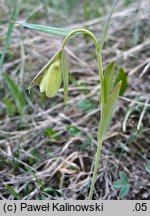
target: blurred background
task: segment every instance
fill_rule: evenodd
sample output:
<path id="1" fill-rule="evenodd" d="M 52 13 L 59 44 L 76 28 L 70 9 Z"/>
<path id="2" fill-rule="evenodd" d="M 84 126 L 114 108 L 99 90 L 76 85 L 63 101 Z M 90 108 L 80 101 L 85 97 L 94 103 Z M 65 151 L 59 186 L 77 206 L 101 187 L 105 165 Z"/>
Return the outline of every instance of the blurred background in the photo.
<path id="1" fill-rule="evenodd" d="M 95 49 L 93 43 L 87 35 L 79 35 L 71 39 L 67 45 L 66 50 L 68 55 L 70 75 L 69 88 L 69 100 L 65 106 L 63 102 L 63 85 L 55 98 L 46 98 L 45 94 L 39 92 L 38 86 L 32 89 L 30 95 L 27 89 L 32 79 L 59 49 L 64 38 L 50 35 L 26 28 L 10 20 L 13 20 L 56 27 L 64 27 L 70 29 L 85 28 L 93 32 L 100 42 L 102 30 L 108 14 L 114 2 L 110 0 L 26 0 L 0 0 L 0 199 L 87 199 L 90 186 L 90 178 L 92 174 L 92 166 L 97 145 L 97 140 L 96 136 L 98 123 L 100 116 L 99 102 L 100 88 Z M 113 14 L 106 41 L 102 53 L 103 64 L 104 70 L 110 61 L 116 60 L 115 72 L 122 70 L 126 73 L 128 84 L 124 94 L 120 96 L 111 125 L 103 144 L 100 162 L 93 199 L 150 199 L 150 88 L 150 13 L 150 2 L 146 0 L 120 0 Z"/>

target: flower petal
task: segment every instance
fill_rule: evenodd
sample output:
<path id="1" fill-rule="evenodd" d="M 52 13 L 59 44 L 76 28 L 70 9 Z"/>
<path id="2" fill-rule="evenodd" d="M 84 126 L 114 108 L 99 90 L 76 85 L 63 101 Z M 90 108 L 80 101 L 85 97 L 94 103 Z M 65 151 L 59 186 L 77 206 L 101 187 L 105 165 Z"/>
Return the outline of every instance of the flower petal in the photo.
<path id="1" fill-rule="evenodd" d="M 62 81 L 62 77 L 60 65 L 60 61 L 58 60 L 55 62 L 54 62 L 48 70 L 47 74 L 46 75 L 46 79 L 45 90 L 47 97 L 51 97 L 55 96 L 59 89 L 61 85 Z"/>
<path id="2" fill-rule="evenodd" d="M 47 79 L 46 80 L 47 75 L 47 71 L 42 78 L 42 80 L 41 80 L 39 88 L 40 88 L 40 92 L 45 92 L 46 81 Z"/>

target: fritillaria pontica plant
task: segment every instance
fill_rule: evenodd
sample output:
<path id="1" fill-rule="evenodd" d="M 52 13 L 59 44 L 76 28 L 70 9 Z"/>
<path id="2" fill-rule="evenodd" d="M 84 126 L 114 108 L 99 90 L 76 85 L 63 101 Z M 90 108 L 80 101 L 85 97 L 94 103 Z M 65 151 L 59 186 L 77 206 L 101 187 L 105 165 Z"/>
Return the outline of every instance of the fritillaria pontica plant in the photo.
<path id="1" fill-rule="evenodd" d="M 109 63 L 104 74 L 103 71 L 101 56 L 101 53 L 106 36 L 108 30 L 111 17 L 116 3 L 115 3 L 109 15 L 102 34 L 100 44 L 98 42 L 96 38 L 93 33 L 85 29 L 68 30 L 68 29 L 57 28 L 25 23 L 18 23 L 24 26 L 50 34 L 62 36 L 66 36 L 62 44 L 61 49 L 57 53 L 44 67 L 37 75 L 30 84 L 29 89 L 38 84 L 39 86 L 40 92 L 45 92 L 47 97 L 52 97 L 56 95 L 63 81 L 64 91 L 64 101 L 66 104 L 68 96 L 68 92 L 69 74 L 67 57 L 66 53 L 65 48 L 67 42 L 73 35 L 76 36 L 79 34 L 83 33 L 88 35 L 94 43 L 96 51 L 97 60 L 99 75 L 101 89 L 100 94 L 100 106 L 101 112 L 100 121 L 98 126 L 97 139 L 98 143 L 97 144 L 97 150 L 95 156 L 95 162 L 93 174 L 91 181 L 91 183 L 89 195 L 89 199 L 92 199 L 96 178 L 100 157 L 102 143 L 110 124 L 115 107 L 116 102 L 118 97 L 122 82 L 123 81 L 119 81 L 114 87 L 114 61 Z M 75 40 L 75 37 L 72 38 Z"/>

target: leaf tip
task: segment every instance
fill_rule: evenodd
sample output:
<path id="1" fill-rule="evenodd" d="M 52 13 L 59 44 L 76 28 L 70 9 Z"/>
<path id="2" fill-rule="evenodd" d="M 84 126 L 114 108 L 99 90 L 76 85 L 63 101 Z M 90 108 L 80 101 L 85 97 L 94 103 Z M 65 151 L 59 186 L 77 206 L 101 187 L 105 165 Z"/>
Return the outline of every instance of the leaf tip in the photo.
<path id="1" fill-rule="evenodd" d="M 121 80 L 118 82 L 118 86 L 121 87 L 122 85 L 122 80 Z"/>

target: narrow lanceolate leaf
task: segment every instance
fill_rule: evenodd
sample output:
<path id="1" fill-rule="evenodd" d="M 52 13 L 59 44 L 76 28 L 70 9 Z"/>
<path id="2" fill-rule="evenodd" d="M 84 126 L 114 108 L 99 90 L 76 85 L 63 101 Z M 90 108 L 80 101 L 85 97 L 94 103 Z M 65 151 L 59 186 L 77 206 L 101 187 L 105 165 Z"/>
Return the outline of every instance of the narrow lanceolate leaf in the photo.
<path id="1" fill-rule="evenodd" d="M 108 100 L 108 98 L 113 86 L 114 76 L 114 66 L 115 62 L 113 60 L 109 65 L 108 63 L 108 67 L 107 65 L 106 71 L 104 75 L 104 90 L 105 104 Z"/>
<path id="2" fill-rule="evenodd" d="M 9 99 L 10 98 L 4 98 L 3 100 L 7 108 L 7 112 L 8 112 L 10 116 L 13 116 L 15 112 L 14 107 L 12 103 Z"/>
<path id="3" fill-rule="evenodd" d="M 5 187 L 9 192 L 9 193 L 15 197 L 15 198 L 20 199 L 21 199 L 21 198 L 20 194 L 15 191 L 14 190 L 14 189 L 7 184 L 6 183 Z"/>
<path id="4" fill-rule="evenodd" d="M 29 28 L 45 33 L 53 35 L 62 36 L 66 36 L 72 31 L 71 29 L 59 28 L 48 26 L 41 25 L 35 24 L 27 23 L 15 22 L 25 27 Z"/>
<path id="5" fill-rule="evenodd" d="M 5 81 L 7 85 L 10 90 L 11 94 L 13 98 L 16 103 L 16 108 L 17 106 L 18 111 L 20 114 L 24 114 L 25 100 L 24 94 L 23 93 L 21 89 L 14 81 L 9 75 L 5 74 Z"/>
<path id="6" fill-rule="evenodd" d="M 2 67 L 5 57 L 7 50 L 7 49 L 9 46 L 12 32 L 14 27 L 14 23 L 13 22 L 9 22 L 8 30 L 7 31 L 5 41 L 4 48 L 3 46 L 2 53 L 0 59 L 0 70 L 2 73 Z M 14 6 L 14 9 L 11 16 L 11 20 L 15 21 L 19 13 L 21 3 L 22 2 L 18 0 Z"/>
<path id="7" fill-rule="evenodd" d="M 122 81 L 122 84 L 119 95 L 123 95 L 123 94 L 125 91 L 128 85 L 127 79 L 127 75 L 124 70 L 123 68 L 120 68 L 117 73 L 114 83 L 114 87 L 119 81 Z"/>
<path id="8" fill-rule="evenodd" d="M 115 88 L 113 90 L 110 96 L 109 97 L 102 114 L 100 122 L 98 128 L 98 140 L 99 140 L 103 139 L 109 127 L 112 117 L 115 107 L 116 102 L 118 97 L 121 86 L 121 82 L 119 82 Z"/>
<path id="9" fill-rule="evenodd" d="M 36 85 L 39 84 L 43 76 L 46 72 L 48 68 L 49 68 L 51 64 L 53 64 L 56 59 L 60 57 L 61 50 L 59 50 L 56 55 L 51 58 L 50 60 L 40 71 L 34 78 L 31 82 L 28 88 L 29 89 L 30 89 Z"/>
<path id="10" fill-rule="evenodd" d="M 69 77 L 69 73 L 68 64 L 66 52 L 65 50 L 62 50 L 61 55 L 61 69 L 63 78 L 64 92 L 64 103 L 66 103 L 68 98 L 68 89 Z"/>
<path id="11" fill-rule="evenodd" d="M 106 37 L 109 27 L 111 19 L 113 13 L 117 3 L 118 3 L 118 0 L 117 0 L 112 7 L 112 8 L 109 14 L 105 24 L 104 27 L 101 38 L 100 43 L 100 49 L 102 50 Z"/>

